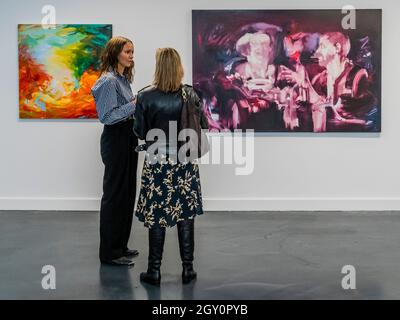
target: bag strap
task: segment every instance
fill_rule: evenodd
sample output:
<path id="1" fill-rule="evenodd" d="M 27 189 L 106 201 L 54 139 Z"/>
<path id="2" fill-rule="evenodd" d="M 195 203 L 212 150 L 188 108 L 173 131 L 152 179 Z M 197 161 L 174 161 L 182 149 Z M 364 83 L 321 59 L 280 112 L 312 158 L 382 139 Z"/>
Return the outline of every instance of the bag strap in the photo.
<path id="1" fill-rule="evenodd" d="M 188 101 L 187 94 L 184 88 L 184 86 L 181 87 L 181 92 L 184 103 L 186 103 Z"/>

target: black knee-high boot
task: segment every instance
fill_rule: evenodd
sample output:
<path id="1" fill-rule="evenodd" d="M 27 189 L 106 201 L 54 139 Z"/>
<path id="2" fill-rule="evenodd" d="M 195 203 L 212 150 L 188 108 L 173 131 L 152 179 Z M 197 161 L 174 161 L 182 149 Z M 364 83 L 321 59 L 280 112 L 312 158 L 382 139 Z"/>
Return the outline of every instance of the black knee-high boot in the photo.
<path id="1" fill-rule="evenodd" d="M 190 282 L 197 277 L 197 273 L 193 270 L 194 248 L 194 219 L 187 219 L 178 222 L 177 224 L 180 253 L 182 261 L 182 265 L 183 269 L 182 274 L 182 281 L 185 285 Z"/>
<path id="2" fill-rule="evenodd" d="M 159 285 L 161 280 L 160 268 L 163 254 L 164 243 L 165 239 L 165 227 L 158 227 L 149 229 L 149 246 L 148 267 L 147 272 L 140 273 L 140 280 L 147 283 L 155 285 Z"/>

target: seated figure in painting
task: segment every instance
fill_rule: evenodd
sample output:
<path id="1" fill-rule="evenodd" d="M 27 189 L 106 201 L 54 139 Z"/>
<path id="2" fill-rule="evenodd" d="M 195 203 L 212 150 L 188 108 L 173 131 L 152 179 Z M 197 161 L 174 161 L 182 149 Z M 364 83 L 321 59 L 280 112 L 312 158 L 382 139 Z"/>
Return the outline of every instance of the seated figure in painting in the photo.
<path id="1" fill-rule="evenodd" d="M 261 32 L 255 33 L 247 33 L 238 40 L 236 44 L 236 51 L 246 58 L 246 62 L 238 65 L 235 69 L 236 76 L 240 76 L 244 82 L 244 86 L 250 90 L 261 90 L 266 92 L 273 88 L 275 83 L 275 79 L 276 67 L 273 63 L 274 56 L 271 36 L 269 34 Z"/>
<path id="2" fill-rule="evenodd" d="M 348 37 L 339 32 L 324 33 L 320 38 L 318 47 L 313 56 L 324 69 L 310 80 L 308 72 L 304 68 L 294 71 L 287 68 L 280 73 L 280 79 L 290 80 L 296 83 L 304 94 L 307 100 L 311 105 L 312 113 L 313 131 L 318 132 L 347 130 L 358 131 L 366 131 L 374 124 L 374 120 L 371 120 L 377 112 L 375 97 L 368 88 L 370 80 L 367 70 L 353 63 L 348 57 L 350 50 L 350 41 Z"/>
<path id="3" fill-rule="evenodd" d="M 205 36 L 198 39 L 203 43 L 207 55 L 215 58 L 215 71 L 209 76 L 197 79 L 195 87 L 204 93 L 203 97 L 205 106 L 209 109 L 209 118 L 210 129 L 225 130 L 252 128 L 256 130 L 279 131 L 284 130 L 282 119 L 282 109 L 279 103 L 281 97 L 280 90 L 276 86 L 276 78 L 277 68 L 274 62 L 276 55 L 277 44 L 282 30 L 279 26 L 262 22 L 257 22 L 244 25 L 233 31 L 220 24 L 209 30 Z"/>
<path id="4" fill-rule="evenodd" d="M 274 62 L 275 57 L 274 38 L 267 31 L 258 31 L 252 33 L 248 32 L 241 36 L 235 44 L 235 48 L 242 58 L 233 63 L 230 72 L 226 75 L 220 73 L 216 75 L 217 83 L 219 83 L 222 90 L 230 90 L 231 94 L 229 96 L 232 105 L 224 105 L 227 113 L 232 112 L 232 120 L 234 128 L 240 125 L 244 128 L 250 119 L 254 121 L 255 127 L 273 127 L 280 123 L 281 116 L 276 101 L 280 97 L 276 87 L 276 80 L 277 68 Z M 258 115 L 251 115 L 255 113 L 261 113 Z M 225 114 L 225 119 L 229 114 Z"/>

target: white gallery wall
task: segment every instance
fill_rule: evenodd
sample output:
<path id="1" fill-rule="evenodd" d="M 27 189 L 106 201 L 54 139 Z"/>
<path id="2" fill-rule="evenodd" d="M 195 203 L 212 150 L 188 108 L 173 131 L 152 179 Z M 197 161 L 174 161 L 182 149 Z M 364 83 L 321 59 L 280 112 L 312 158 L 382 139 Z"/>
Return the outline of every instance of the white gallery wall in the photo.
<path id="1" fill-rule="evenodd" d="M 358 8 L 383 8 L 382 63 L 382 132 L 378 134 L 264 134 L 255 138 L 254 172 L 250 175 L 242 176 L 235 175 L 235 165 L 200 165 L 205 210 L 400 210 L 400 78 L 400 63 L 399 59 L 400 43 L 400 2 L 396 0 L 354 0 L 350 2 L 335 0 L 322 1 L 318 0 L 297 1 L 291 0 L 268 1 L 254 0 L 112 0 L 55 0 L 45 1 L 1 0 L 0 5 L 1 72 L 0 83 L 1 92 L 0 121 L 0 210 L 98 210 L 102 189 L 103 166 L 100 156 L 99 141 L 103 126 L 98 121 L 30 120 L 18 120 L 18 84 L 17 23 L 40 23 L 42 18 L 41 8 L 47 4 L 55 6 L 57 23 L 109 23 L 113 25 L 113 34 L 126 36 L 135 42 L 136 78 L 133 86 L 134 92 L 151 82 L 154 68 L 154 55 L 156 48 L 167 46 L 174 47 L 181 53 L 186 70 L 185 82 L 191 83 L 191 57 L 192 53 L 191 36 L 191 9 L 335 9 L 350 4 Z"/>

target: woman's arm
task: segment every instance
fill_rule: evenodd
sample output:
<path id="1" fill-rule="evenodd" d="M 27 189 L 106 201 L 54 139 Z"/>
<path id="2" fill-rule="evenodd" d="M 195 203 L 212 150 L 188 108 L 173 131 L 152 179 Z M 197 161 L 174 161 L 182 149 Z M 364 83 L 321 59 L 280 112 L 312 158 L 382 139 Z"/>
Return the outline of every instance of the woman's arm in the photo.
<path id="1" fill-rule="evenodd" d="M 146 117 L 145 108 L 142 102 L 141 95 L 140 93 L 137 97 L 136 106 L 135 113 L 134 111 L 134 116 L 135 120 L 134 121 L 134 125 L 133 129 L 138 138 L 142 140 L 145 140 L 146 136 L 148 130 L 146 124 Z"/>
<path id="2" fill-rule="evenodd" d="M 106 125 L 111 125 L 121 121 L 127 118 L 133 114 L 135 110 L 135 105 L 134 100 L 126 104 L 122 105 L 118 105 L 117 96 L 117 90 L 116 79 L 109 77 L 105 77 L 99 80 L 92 89 L 92 94 L 94 97 L 96 105 L 96 108 L 100 122 Z"/>
<path id="3" fill-rule="evenodd" d="M 209 126 L 207 117 L 203 109 L 203 105 L 202 101 L 199 97 L 195 90 L 191 86 L 187 85 L 185 85 L 189 94 L 189 98 L 194 104 L 196 108 L 196 110 L 200 117 L 200 125 L 202 129 L 209 129 Z"/>

